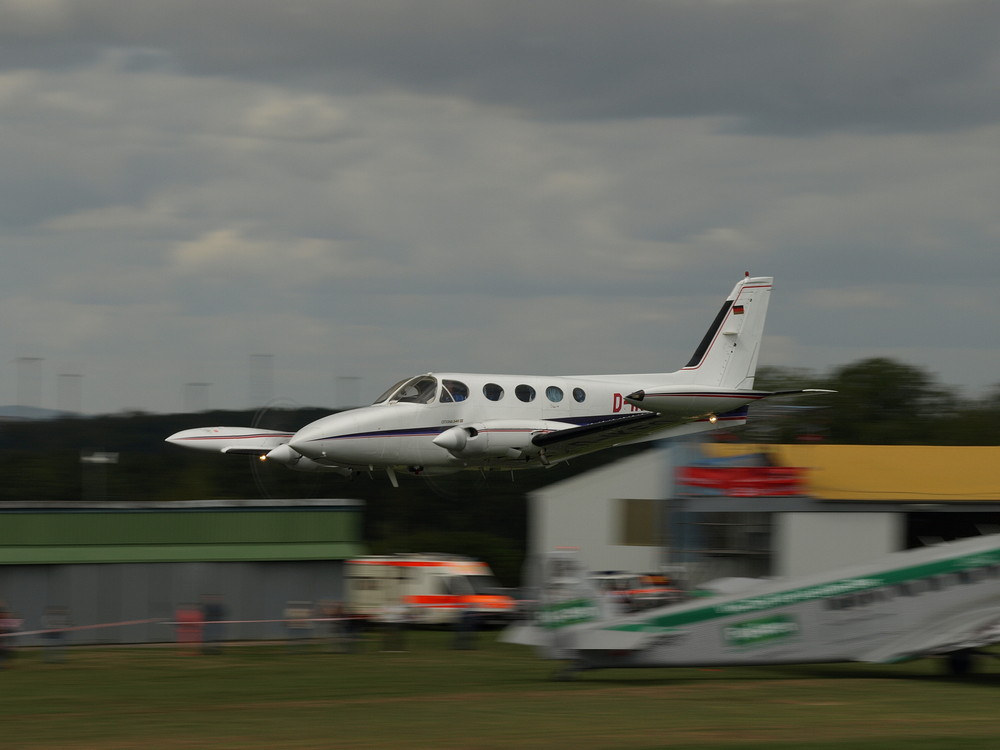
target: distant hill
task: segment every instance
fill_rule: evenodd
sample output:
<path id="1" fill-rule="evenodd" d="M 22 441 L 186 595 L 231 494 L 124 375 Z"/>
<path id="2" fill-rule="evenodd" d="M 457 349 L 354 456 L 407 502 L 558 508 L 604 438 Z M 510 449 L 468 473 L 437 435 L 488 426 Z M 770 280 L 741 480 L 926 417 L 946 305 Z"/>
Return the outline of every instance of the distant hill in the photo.
<path id="1" fill-rule="evenodd" d="M 20 421 L 41 420 L 48 420 L 72 417 L 76 415 L 56 410 L 35 407 L 14 405 L 8 405 L 6 406 L 0 406 L 0 420 L 16 420 Z"/>

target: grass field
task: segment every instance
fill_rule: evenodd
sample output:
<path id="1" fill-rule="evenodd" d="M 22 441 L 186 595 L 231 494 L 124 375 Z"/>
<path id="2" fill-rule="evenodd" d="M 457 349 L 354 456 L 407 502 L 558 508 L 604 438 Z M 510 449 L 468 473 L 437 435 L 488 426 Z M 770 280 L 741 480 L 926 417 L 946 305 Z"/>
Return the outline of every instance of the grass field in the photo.
<path id="1" fill-rule="evenodd" d="M 584 750 L 639 748 L 906 748 L 996 748 L 1000 743 L 1000 661 L 989 660 L 983 673 L 964 681 L 949 679 L 934 660 L 889 667 L 855 665 L 709 670 L 614 670 L 585 673 L 569 684 L 549 681 L 557 664 L 536 660 L 528 649 L 493 642 L 496 634 L 481 635 L 478 651 L 451 651 L 447 632 L 411 633 L 408 653 L 379 653 L 373 641 L 362 654 L 326 653 L 316 646 L 293 651 L 281 644 L 228 646 L 218 655 L 183 655 L 172 647 L 71 649 L 64 664 L 45 664 L 39 651 L 23 651 L 0 675 L 0 747 L 4 750 L 71 748 L 226 748 L 255 749 L 372 748 L 580 748 Z"/>

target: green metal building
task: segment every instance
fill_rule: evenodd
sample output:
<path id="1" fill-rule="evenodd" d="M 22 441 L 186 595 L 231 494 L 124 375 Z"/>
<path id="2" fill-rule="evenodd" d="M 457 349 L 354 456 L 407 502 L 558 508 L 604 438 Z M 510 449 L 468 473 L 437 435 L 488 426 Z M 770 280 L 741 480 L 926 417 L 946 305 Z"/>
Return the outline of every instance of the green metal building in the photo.
<path id="1" fill-rule="evenodd" d="M 91 626 L 153 619 L 172 620 L 179 605 L 198 604 L 203 597 L 221 597 L 228 620 L 278 620 L 289 601 L 318 603 L 325 600 L 338 600 L 343 594 L 343 560 L 365 552 L 361 539 L 363 501 L 351 499 L 69 503 L 11 502 L 0 504 L 0 599 L 24 624 L 24 630 L 41 629 L 43 612 L 50 606 L 66 607 L 74 626 Z M 174 640 L 173 628 L 158 622 L 80 629 L 70 633 L 69 643 L 136 643 Z M 226 639 L 258 639 L 284 636 L 281 623 L 245 622 L 225 626 Z M 37 636 L 21 636 L 18 643 L 39 643 Z"/>

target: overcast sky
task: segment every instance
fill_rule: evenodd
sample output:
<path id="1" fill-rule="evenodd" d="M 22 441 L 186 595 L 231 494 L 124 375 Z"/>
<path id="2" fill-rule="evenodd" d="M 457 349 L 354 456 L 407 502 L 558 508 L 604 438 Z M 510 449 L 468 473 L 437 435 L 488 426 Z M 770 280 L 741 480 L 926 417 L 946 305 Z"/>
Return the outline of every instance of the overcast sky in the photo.
<path id="1" fill-rule="evenodd" d="M 993 287 L 1000 279 L 1000 3 L 993 0 L 282 0 L 0 0 L 0 344 L 4 357 L 0 402 L 81 409 L 87 413 L 247 407 L 260 396 L 319 406 L 370 400 L 398 378 L 433 370 L 565 374 L 665 371 L 684 365 L 727 292 L 745 272 L 776 277 L 761 363 L 824 370 L 878 354 L 925 368 L 942 382 L 973 396 L 1000 380 L 1000 345 Z"/>

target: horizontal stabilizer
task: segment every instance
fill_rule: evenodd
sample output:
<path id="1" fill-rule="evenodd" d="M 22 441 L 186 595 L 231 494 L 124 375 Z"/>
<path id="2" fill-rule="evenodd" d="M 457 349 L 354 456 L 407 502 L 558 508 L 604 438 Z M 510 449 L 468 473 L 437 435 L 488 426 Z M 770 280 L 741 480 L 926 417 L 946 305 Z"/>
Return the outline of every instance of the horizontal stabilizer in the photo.
<path id="1" fill-rule="evenodd" d="M 715 387 L 709 388 L 694 388 L 689 385 L 668 385 L 659 387 L 639 390 L 625 396 L 624 400 L 635 407 L 681 419 L 694 419 L 713 414 L 728 412 L 772 395 L 768 392 L 743 389 Z"/>
<path id="2" fill-rule="evenodd" d="M 804 389 L 788 390 L 775 391 L 768 394 L 768 397 L 774 397 L 798 395 L 807 395 L 830 394 L 837 393 L 836 390 L 813 388 L 808 388 Z"/>
<path id="3" fill-rule="evenodd" d="M 265 455 L 277 447 L 288 442 L 294 433 L 283 431 L 241 427 L 202 427 L 179 431 L 164 440 L 169 443 L 192 449 L 241 455 Z"/>
<path id="4" fill-rule="evenodd" d="M 592 626 L 580 629 L 583 631 L 576 635 L 576 647 L 583 650 L 614 651 L 627 651 L 640 650 L 646 647 L 651 639 L 656 637 L 654 632 L 615 630 L 605 626 Z"/>
<path id="5" fill-rule="evenodd" d="M 948 653 L 960 650 L 984 647 L 1000 642 L 1000 607 L 992 606 L 975 611 L 965 612 L 943 620 L 926 624 L 916 632 L 908 633 L 896 641 L 891 642 L 863 655 L 859 660 L 876 663 L 891 663 L 930 655 Z"/>
<path id="6" fill-rule="evenodd" d="M 543 647 L 548 645 L 552 635 L 542 628 L 529 623 L 518 622 L 508 626 L 500 635 L 498 639 L 501 642 L 536 647 Z"/>
<path id="7" fill-rule="evenodd" d="M 573 626 L 558 635 L 552 630 L 532 624 L 516 623 L 505 629 L 498 639 L 502 642 L 541 648 L 551 648 L 560 642 L 565 645 L 572 645 L 572 649 L 607 651 L 631 651 L 643 649 L 655 634 L 639 630 L 618 630 L 606 627 L 604 623 L 590 623 Z"/>
<path id="8" fill-rule="evenodd" d="M 624 401 L 638 408 L 682 419 L 693 419 L 712 414 L 724 413 L 766 398 L 783 397 L 801 395 L 831 394 L 837 391 L 813 388 L 792 390 L 770 391 L 716 387 L 699 388 L 688 385 L 666 385 L 653 388 L 642 389 L 625 396 Z"/>

